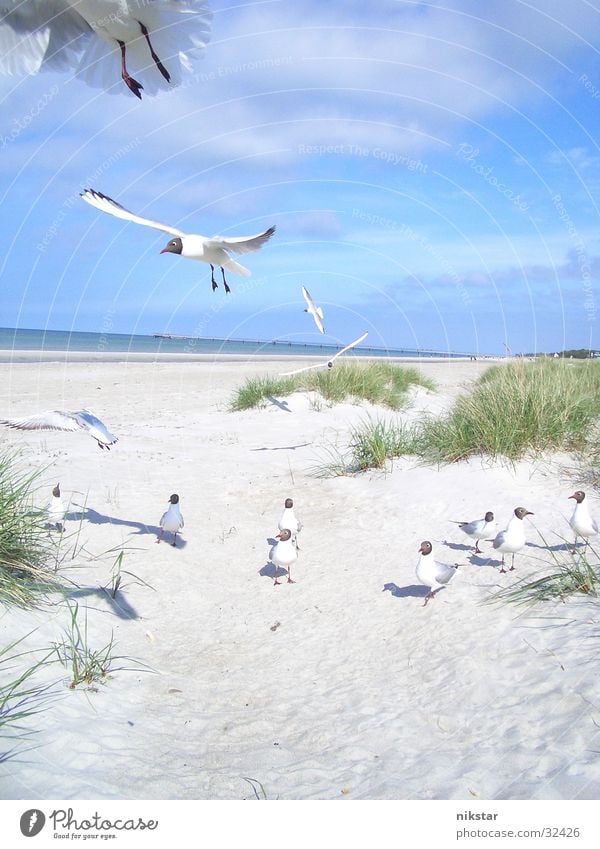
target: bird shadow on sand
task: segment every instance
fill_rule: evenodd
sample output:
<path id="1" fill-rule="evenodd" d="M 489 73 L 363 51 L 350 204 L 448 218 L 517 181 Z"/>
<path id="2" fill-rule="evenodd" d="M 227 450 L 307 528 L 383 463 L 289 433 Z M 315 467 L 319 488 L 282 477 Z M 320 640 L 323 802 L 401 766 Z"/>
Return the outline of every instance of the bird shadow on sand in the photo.
<path id="1" fill-rule="evenodd" d="M 287 412 L 292 413 L 292 411 L 289 407 L 287 401 L 281 401 L 272 396 L 268 395 L 270 396 L 266 396 L 267 400 L 272 404 L 282 410 Z"/>
<path id="2" fill-rule="evenodd" d="M 453 550 L 464 551 L 473 551 L 473 546 L 468 544 L 460 543 L 455 543 L 449 542 L 444 540 L 442 544 L 447 547 Z"/>
<path id="3" fill-rule="evenodd" d="M 111 610 L 118 618 L 129 620 L 141 618 L 136 610 L 127 600 L 123 591 L 119 590 L 113 599 L 112 595 L 107 589 L 100 587 L 80 587 L 66 594 L 67 598 L 76 600 L 80 598 L 95 596 L 108 603 Z"/>
<path id="4" fill-rule="evenodd" d="M 500 562 L 489 556 L 480 555 L 472 553 L 468 560 L 471 565 L 479 567 L 485 567 L 491 565 L 496 562 Z"/>
<path id="5" fill-rule="evenodd" d="M 178 536 L 175 546 L 173 543 L 172 535 L 168 532 L 164 532 L 162 539 L 157 542 L 157 544 L 167 545 L 172 548 L 182 549 L 187 546 L 187 541 L 182 538 Z"/>
<path id="6" fill-rule="evenodd" d="M 413 597 L 416 598 L 424 598 L 428 593 L 427 587 L 420 585 L 411 585 L 400 587 L 393 582 L 385 583 L 382 592 L 390 592 L 394 597 L 401 598 Z"/>
<path id="7" fill-rule="evenodd" d="M 275 566 L 269 561 L 259 570 L 258 574 L 264 577 L 268 577 L 274 580 L 276 572 L 275 571 Z M 277 568 L 277 577 L 281 579 L 283 577 L 287 577 L 288 570 L 281 566 Z"/>
<path id="8" fill-rule="evenodd" d="M 145 524 L 145 523 L 113 517 L 103 514 L 89 507 L 85 507 L 79 512 L 70 513 L 65 517 L 70 520 L 77 521 L 86 520 L 93 524 L 109 524 L 119 526 L 126 526 L 135 529 L 137 534 L 142 535 L 157 535 L 160 531 L 160 527 Z"/>
<path id="9" fill-rule="evenodd" d="M 312 444 L 311 442 L 307 442 L 289 446 L 269 447 L 265 447 L 249 449 L 254 452 L 265 451 L 294 450 L 299 448 L 308 446 Z"/>

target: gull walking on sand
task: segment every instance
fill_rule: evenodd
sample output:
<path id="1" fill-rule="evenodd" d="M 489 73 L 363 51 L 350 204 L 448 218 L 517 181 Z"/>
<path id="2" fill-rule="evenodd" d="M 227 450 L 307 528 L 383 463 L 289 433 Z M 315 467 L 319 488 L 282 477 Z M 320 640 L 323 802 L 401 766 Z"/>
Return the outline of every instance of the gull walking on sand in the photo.
<path id="1" fill-rule="evenodd" d="M 331 369 L 333 367 L 336 360 L 347 351 L 354 347 L 364 340 L 368 336 L 368 332 L 365 332 L 359 337 L 347 345 L 327 361 L 293 370 L 285 373 L 281 373 L 280 376 L 289 376 L 317 368 L 327 368 Z"/>
<path id="2" fill-rule="evenodd" d="M 117 66 L 120 60 L 120 75 L 127 89 L 141 100 L 142 92 L 152 95 L 180 84 L 183 72 L 193 71 L 191 61 L 202 53 L 210 36 L 211 13 L 205 0 L 26 0 L 4 0 L 0 7 L 0 72 L 7 74 L 35 74 L 41 70 L 62 71 L 70 67 L 85 84 L 114 93 L 125 89 L 115 86 Z"/>
<path id="3" fill-rule="evenodd" d="M 179 507 L 179 494 L 172 494 L 169 499 L 169 509 L 161 516 L 160 523 L 160 531 L 156 541 L 157 545 L 161 541 L 163 532 L 166 531 L 173 534 L 173 539 L 172 546 L 176 548 L 176 538 L 177 534 L 184 526 L 184 520 Z"/>
<path id="4" fill-rule="evenodd" d="M 49 522 L 56 530 L 63 531 L 64 529 L 64 518 L 66 513 L 66 509 L 62 499 L 59 482 L 53 489 L 51 499 L 45 507 Z"/>
<path id="5" fill-rule="evenodd" d="M 322 335 L 324 332 L 324 327 L 323 323 L 324 315 L 322 308 L 315 305 L 310 295 L 304 286 L 302 286 L 302 293 L 307 305 L 305 312 L 312 316 L 319 331 Z"/>
<path id="6" fill-rule="evenodd" d="M 475 553 L 482 553 L 479 547 L 479 541 L 487 537 L 494 529 L 496 525 L 493 512 L 488 511 L 482 519 L 465 522 L 457 522 L 453 521 L 453 523 L 458 524 L 461 530 L 470 537 L 475 539 Z"/>
<path id="7" fill-rule="evenodd" d="M 172 253 L 190 259 L 207 263 L 211 268 L 211 278 L 213 292 L 218 286 L 213 273 L 216 265 L 220 267 L 226 294 L 231 291 L 225 277 L 225 269 L 240 276 L 249 277 L 252 273 L 246 268 L 232 259 L 228 252 L 243 254 L 259 250 L 271 237 L 276 228 L 272 226 L 263 232 L 252 236 L 232 237 L 215 236 L 209 237 L 193 234 L 187 234 L 173 227 L 133 214 L 111 198 L 92 189 L 86 189 L 80 195 L 84 201 L 99 210 L 121 219 L 159 230 L 174 236 L 159 253 Z"/>
<path id="8" fill-rule="evenodd" d="M 48 411 L 28 417 L 13 419 L 0 419 L 0 425 L 4 425 L 12 428 L 24 430 L 49 430 L 72 431 L 83 430 L 96 440 L 100 448 L 110 450 L 110 446 L 117 442 L 118 438 L 111 433 L 100 419 L 87 409 L 74 412 L 60 411 Z"/>
<path id="9" fill-rule="evenodd" d="M 599 527 L 596 520 L 591 516 L 586 495 L 583 491 L 577 491 L 568 498 L 573 499 L 577 502 L 569 523 L 575 535 L 574 546 L 572 553 L 576 553 L 577 540 L 578 536 L 582 537 L 585 541 L 584 551 L 589 543 L 589 537 L 597 535 L 599 531 Z"/>
<path id="10" fill-rule="evenodd" d="M 287 583 L 295 583 L 291 577 L 291 567 L 297 560 L 297 550 L 292 538 L 292 533 L 290 529 L 284 527 L 276 537 L 279 541 L 270 549 L 269 556 L 269 560 L 275 566 L 274 585 L 277 586 L 281 583 L 278 579 L 278 568 L 281 567 L 287 569 Z"/>
<path id="11" fill-rule="evenodd" d="M 535 515 L 524 507 L 516 507 L 506 529 L 499 532 L 493 540 L 493 548 L 502 553 L 502 565 L 500 572 L 505 574 L 505 554 L 509 552 L 512 556 L 510 571 L 514 571 L 514 554 L 522 549 L 526 543 L 525 530 L 523 520 L 526 515 Z"/>
<path id="12" fill-rule="evenodd" d="M 434 559 L 432 555 L 432 544 L 428 541 L 423 541 L 419 549 L 420 557 L 416 569 L 416 574 L 419 581 L 431 589 L 425 598 L 423 606 L 426 606 L 429 600 L 433 599 L 436 591 L 447 585 L 458 569 L 458 564 L 452 565 L 439 562 Z"/>
<path id="13" fill-rule="evenodd" d="M 302 528 L 302 524 L 295 514 L 293 499 L 287 498 L 284 503 L 284 509 L 278 524 L 279 530 L 289 529 L 292 534 L 292 539 L 298 551 L 299 549 L 297 537 Z"/>

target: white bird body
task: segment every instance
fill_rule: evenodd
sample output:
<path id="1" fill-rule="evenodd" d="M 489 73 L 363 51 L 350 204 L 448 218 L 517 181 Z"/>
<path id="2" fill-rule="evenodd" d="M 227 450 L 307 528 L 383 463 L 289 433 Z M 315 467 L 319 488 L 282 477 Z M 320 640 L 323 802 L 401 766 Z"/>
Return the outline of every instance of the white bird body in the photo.
<path id="1" fill-rule="evenodd" d="M 289 376 L 316 368 L 332 368 L 336 360 L 347 351 L 354 347 L 364 340 L 368 336 L 368 332 L 365 332 L 359 337 L 347 345 L 327 361 L 304 367 L 280 374 L 280 376 Z"/>
<path id="2" fill-rule="evenodd" d="M 588 541 L 589 537 L 599 534 L 599 527 L 595 519 L 591 515 L 585 493 L 578 491 L 568 498 L 574 498 L 577 502 L 571 517 L 569 523 L 575 535 L 575 543 L 579 536 Z"/>
<path id="3" fill-rule="evenodd" d="M 45 508 L 48 516 L 49 523 L 55 526 L 60 530 L 62 529 L 64 519 L 66 512 L 66 508 L 64 504 L 60 490 L 59 483 L 53 489 L 51 498 Z"/>
<path id="4" fill-rule="evenodd" d="M 488 511 L 483 518 L 467 522 L 456 522 L 464 533 L 476 541 L 475 552 L 481 553 L 478 545 L 480 540 L 485 538 L 494 531 L 497 525 L 492 512 Z"/>
<path id="5" fill-rule="evenodd" d="M 205 0 L 26 0 L 4 0 L 0 9 L 0 71 L 7 74 L 33 74 L 45 69 L 56 71 L 71 69 L 87 84 L 113 93 L 126 90 L 117 82 L 117 69 L 120 65 L 122 79 L 131 92 L 141 98 L 141 92 L 153 94 L 180 84 L 183 73 L 192 71 L 192 60 L 201 54 L 210 36 L 211 14 Z M 137 79 L 130 75 L 126 61 Z"/>
<path id="6" fill-rule="evenodd" d="M 509 552 L 512 556 L 512 563 L 510 571 L 514 570 L 514 554 L 519 551 L 524 547 L 526 542 L 525 527 L 522 519 L 527 515 L 534 515 L 524 508 L 519 507 L 515 509 L 506 529 L 499 532 L 493 540 L 493 548 L 502 553 L 502 567 L 500 571 L 504 573 L 504 555 Z"/>
<path id="7" fill-rule="evenodd" d="M 179 497 L 176 493 L 169 497 L 169 508 L 162 514 L 159 525 L 161 529 L 156 541 L 158 544 L 162 537 L 162 533 L 166 531 L 174 535 L 172 545 L 176 547 L 176 535 L 184 526 L 184 521 L 179 504 Z"/>
<path id="8" fill-rule="evenodd" d="M 279 521 L 278 526 L 280 531 L 286 528 L 291 530 L 293 535 L 297 534 L 302 528 L 302 524 L 296 516 L 294 512 L 294 507 L 290 508 L 285 508 Z"/>
<path id="9" fill-rule="evenodd" d="M 49 430 L 72 431 L 83 430 L 98 442 L 99 447 L 110 450 L 110 446 L 119 440 L 111 433 L 100 419 L 87 409 L 83 409 L 75 412 L 59 411 L 48 411 L 28 417 L 15 419 L 0 419 L 0 424 L 13 428 L 25 430 Z"/>
<path id="10" fill-rule="evenodd" d="M 448 584 L 452 577 L 456 574 L 457 566 L 455 565 L 442 563 L 435 560 L 432 554 L 432 546 L 430 542 L 426 541 L 421 544 L 420 550 L 420 557 L 416 569 L 416 574 L 419 581 L 431 589 L 426 598 L 424 606 L 434 597 L 434 592 Z"/>
<path id="11" fill-rule="evenodd" d="M 297 561 L 298 555 L 296 546 L 289 528 L 283 528 L 277 536 L 279 540 L 270 550 L 269 555 L 269 560 L 275 567 L 275 577 L 274 584 L 278 586 L 277 573 L 278 567 L 286 568 L 288 571 L 288 583 L 295 583 L 291 579 L 290 568 Z"/>
<path id="12" fill-rule="evenodd" d="M 232 237 L 215 236 L 209 237 L 197 234 L 187 234 L 176 228 L 134 214 L 109 197 L 92 189 L 86 189 L 80 195 L 84 201 L 99 210 L 124 220 L 162 231 L 173 236 L 161 253 L 173 253 L 188 259 L 204 262 L 210 265 L 212 272 L 212 289 L 218 288 L 214 276 L 214 266 L 221 267 L 225 290 L 229 293 L 229 287 L 225 279 L 224 268 L 240 276 L 248 277 L 251 273 L 248 269 L 235 261 L 229 256 L 228 251 L 242 254 L 258 251 L 275 232 L 275 227 L 271 227 L 263 232 L 252 236 Z"/>
<path id="13" fill-rule="evenodd" d="M 310 295 L 304 286 L 302 286 L 302 293 L 307 305 L 305 312 L 312 316 L 319 331 L 322 335 L 324 332 L 324 324 L 323 326 L 324 314 L 322 308 L 315 305 Z"/>

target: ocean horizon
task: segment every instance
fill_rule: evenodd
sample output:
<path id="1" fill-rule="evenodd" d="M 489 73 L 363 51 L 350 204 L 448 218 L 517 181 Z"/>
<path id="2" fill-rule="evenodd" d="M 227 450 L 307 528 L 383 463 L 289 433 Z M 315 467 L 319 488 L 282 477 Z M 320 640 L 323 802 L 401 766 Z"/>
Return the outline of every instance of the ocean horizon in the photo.
<path id="1" fill-rule="evenodd" d="M 0 351 L 68 352 L 106 354 L 128 353 L 201 355 L 238 354 L 289 356 L 316 356 L 334 353 L 342 348 L 345 344 L 301 343 L 282 340 L 269 340 L 197 337 L 163 333 L 147 334 L 103 333 L 83 331 L 50 330 L 23 328 L 0 328 Z M 470 355 L 446 351 L 409 348 L 389 348 L 360 345 L 349 351 L 347 355 L 390 358 L 440 357 L 455 358 Z"/>

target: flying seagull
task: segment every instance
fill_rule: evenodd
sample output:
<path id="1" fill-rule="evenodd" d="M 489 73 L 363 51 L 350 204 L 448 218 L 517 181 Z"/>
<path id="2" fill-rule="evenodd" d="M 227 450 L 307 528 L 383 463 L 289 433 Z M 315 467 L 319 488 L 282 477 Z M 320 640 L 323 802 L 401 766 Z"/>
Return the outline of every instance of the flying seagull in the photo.
<path id="1" fill-rule="evenodd" d="M 316 306 L 306 288 L 302 285 L 302 293 L 308 307 L 304 311 L 312 316 L 319 331 L 322 335 L 324 332 L 324 328 L 323 324 L 324 314 L 322 308 Z"/>
<path id="2" fill-rule="evenodd" d="M 0 425 L 23 430 L 49 430 L 72 431 L 83 430 L 96 440 L 100 448 L 110 450 L 110 446 L 119 440 L 110 433 L 102 421 L 87 409 L 74 412 L 56 411 L 48 411 L 24 418 L 12 419 L 0 419 Z"/>
<path id="3" fill-rule="evenodd" d="M 259 234 L 247 237 L 227 237 L 215 236 L 211 238 L 192 234 L 186 234 L 175 228 L 136 215 L 130 212 L 114 200 L 92 189 L 86 189 L 81 195 L 82 199 L 95 208 L 119 218 L 153 228 L 174 236 L 161 251 L 161 253 L 174 253 L 190 259 L 206 262 L 211 266 L 212 290 L 216 289 L 218 285 L 214 277 L 214 266 L 220 266 L 225 290 L 228 294 L 230 290 L 225 278 L 225 269 L 238 275 L 246 277 L 250 276 L 250 271 L 229 257 L 228 251 L 242 254 L 257 251 L 275 232 L 274 226 Z"/>
<path id="4" fill-rule="evenodd" d="M 286 373 L 281 373 L 280 376 L 289 376 L 316 368 L 332 368 L 336 359 L 347 351 L 360 343 L 368 336 L 368 332 L 366 332 L 349 344 L 334 355 L 330 360 L 294 370 Z"/>
<path id="5" fill-rule="evenodd" d="M 120 62 L 121 77 L 128 90 L 141 99 L 143 92 L 152 96 L 162 89 L 180 84 L 183 72 L 192 71 L 191 61 L 201 54 L 210 36 L 211 13 L 205 0 L 26 0 L 3 0 L 0 6 L 0 72 L 7 74 L 34 74 L 44 69 L 55 71 L 74 70 L 77 77 L 92 87 L 105 89 L 112 93 L 126 90 L 115 86 L 117 63 Z"/>

